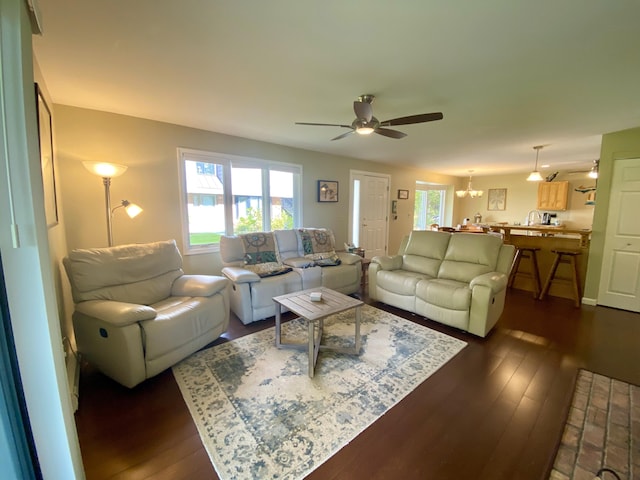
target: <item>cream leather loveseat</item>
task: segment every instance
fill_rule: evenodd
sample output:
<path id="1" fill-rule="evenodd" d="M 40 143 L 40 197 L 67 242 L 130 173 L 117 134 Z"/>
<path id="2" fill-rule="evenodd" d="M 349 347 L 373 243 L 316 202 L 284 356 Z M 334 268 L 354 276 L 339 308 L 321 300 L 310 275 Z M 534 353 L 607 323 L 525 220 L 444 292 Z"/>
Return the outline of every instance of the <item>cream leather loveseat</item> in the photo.
<path id="1" fill-rule="evenodd" d="M 220 252 L 223 265 L 222 274 L 231 281 L 230 296 L 231 310 L 246 324 L 276 315 L 273 297 L 301 290 L 323 286 L 347 294 L 355 293 L 360 289 L 362 272 L 361 256 L 349 253 L 336 252 L 334 235 L 330 229 L 310 228 L 268 231 L 232 236 L 223 236 L 220 241 Z"/>
<path id="2" fill-rule="evenodd" d="M 228 328 L 229 316 L 228 280 L 220 276 L 184 275 L 182 268 L 182 259 L 174 240 L 104 248 L 73 250 L 63 261 L 71 285 L 74 302 L 73 324 L 78 349 L 85 359 L 105 374 L 126 387 L 133 387 L 144 380 L 157 374 L 218 338 Z"/>
<path id="3" fill-rule="evenodd" d="M 432 320 L 464 330 L 484 338 L 497 322 L 503 310 L 508 277 L 516 249 L 511 245 L 504 245 L 500 237 L 489 234 L 451 233 L 432 231 L 413 231 L 403 243 L 398 255 L 373 258 L 369 268 L 369 294 L 372 299 L 421 315 Z"/>

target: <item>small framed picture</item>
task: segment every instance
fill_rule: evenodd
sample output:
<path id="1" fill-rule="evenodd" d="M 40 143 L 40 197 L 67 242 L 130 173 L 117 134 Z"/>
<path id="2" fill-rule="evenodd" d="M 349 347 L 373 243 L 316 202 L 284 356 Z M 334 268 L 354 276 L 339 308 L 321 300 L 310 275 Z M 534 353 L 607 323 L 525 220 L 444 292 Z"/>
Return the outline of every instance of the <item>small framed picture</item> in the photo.
<path id="1" fill-rule="evenodd" d="M 58 224 L 58 210 L 54 167 L 52 129 L 52 121 L 51 112 L 46 102 L 43 94 L 38 84 L 36 82 L 35 87 L 37 101 L 36 106 L 40 151 L 41 168 L 43 184 L 45 215 L 47 226 L 51 227 Z"/>
<path id="2" fill-rule="evenodd" d="M 397 212 L 397 200 L 393 200 L 392 203 L 392 207 L 391 209 L 393 214 L 396 214 Z"/>
<path id="3" fill-rule="evenodd" d="M 488 202 L 487 209 L 490 211 L 501 211 L 506 209 L 506 202 L 507 188 L 501 188 L 499 189 L 488 189 Z"/>
<path id="4" fill-rule="evenodd" d="M 399 189 L 398 192 L 398 199 L 408 199 L 409 197 L 409 190 Z"/>
<path id="5" fill-rule="evenodd" d="M 318 202 L 338 202 L 338 181 L 318 180 Z"/>

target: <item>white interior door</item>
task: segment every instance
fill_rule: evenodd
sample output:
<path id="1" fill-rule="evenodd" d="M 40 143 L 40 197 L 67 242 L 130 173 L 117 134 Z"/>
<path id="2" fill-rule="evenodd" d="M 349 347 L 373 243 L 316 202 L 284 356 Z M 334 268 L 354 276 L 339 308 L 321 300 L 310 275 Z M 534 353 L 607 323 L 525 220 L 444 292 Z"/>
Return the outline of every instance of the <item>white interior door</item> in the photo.
<path id="1" fill-rule="evenodd" d="M 640 210 L 640 159 L 616 160 L 614 167 L 608 218 L 602 264 L 602 268 L 598 298 L 598 304 L 632 311 L 640 313 L 640 222 L 637 215 Z"/>
<path id="2" fill-rule="evenodd" d="M 360 183 L 360 189 L 351 189 L 355 192 L 359 191 L 358 198 L 354 198 L 353 202 L 359 202 L 358 208 L 353 209 L 357 216 L 353 218 L 353 228 L 357 233 L 360 247 L 365 249 L 365 257 L 370 258 L 377 255 L 385 255 L 387 251 L 388 223 L 389 185 L 390 181 L 388 176 L 381 176 L 363 173 L 353 176 L 354 180 Z"/>

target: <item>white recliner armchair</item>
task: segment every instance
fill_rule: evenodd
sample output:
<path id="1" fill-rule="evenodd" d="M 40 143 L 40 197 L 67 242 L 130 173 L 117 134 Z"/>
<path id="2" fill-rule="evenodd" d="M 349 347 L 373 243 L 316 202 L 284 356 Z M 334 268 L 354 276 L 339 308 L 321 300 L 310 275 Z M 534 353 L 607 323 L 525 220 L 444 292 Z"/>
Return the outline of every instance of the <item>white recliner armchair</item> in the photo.
<path id="1" fill-rule="evenodd" d="M 129 388 L 159 373 L 218 338 L 228 328 L 229 316 L 228 279 L 219 276 L 185 275 L 182 269 L 182 258 L 174 240 L 103 248 L 73 250 L 63 261 L 71 286 L 75 307 L 73 322 L 78 350 L 86 360 L 112 379 Z"/>

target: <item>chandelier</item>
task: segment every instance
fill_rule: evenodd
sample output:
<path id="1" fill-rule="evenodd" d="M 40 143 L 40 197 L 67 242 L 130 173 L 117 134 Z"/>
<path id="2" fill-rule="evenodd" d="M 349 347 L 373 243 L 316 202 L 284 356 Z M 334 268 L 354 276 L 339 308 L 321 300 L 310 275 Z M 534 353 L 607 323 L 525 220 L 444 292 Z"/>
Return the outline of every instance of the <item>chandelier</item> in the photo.
<path id="1" fill-rule="evenodd" d="M 466 190 L 459 190 L 455 192 L 457 197 L 462 198 L 468 196 L 471 198 L 477 198 L 482 197 L 484 192 L 481 190 L 474 190 L 472 187 L 472 178 L 470 174 L 469 178 L 468 185 Z M 469 170 L 469 174 L 473 173 L 473 170 Z"/>

